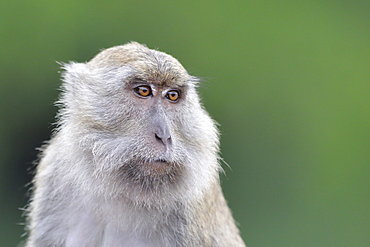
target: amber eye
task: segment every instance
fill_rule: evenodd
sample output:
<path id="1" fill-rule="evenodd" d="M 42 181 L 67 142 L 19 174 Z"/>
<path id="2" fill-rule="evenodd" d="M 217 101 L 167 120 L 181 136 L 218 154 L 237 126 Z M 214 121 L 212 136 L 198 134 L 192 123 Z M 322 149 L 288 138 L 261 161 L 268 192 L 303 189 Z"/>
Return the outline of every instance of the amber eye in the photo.
<path id="1" fill-rule="evenodd" d="M 166 98 L 173 102 L 177 102 L 180 96 L 179 97 L 179 92 L 175 90 L 170 90 L 172 91 L 168 91 L 166 95 Z"/>
<path id="2" fill-rule="evenodd" d="M 152 95 L 151 88 L 148 86 L 139 86 L 135 88 L 134 87 L 134 92 L 140 96 L 143 97 L 147 97 L 151 95 Z"/>

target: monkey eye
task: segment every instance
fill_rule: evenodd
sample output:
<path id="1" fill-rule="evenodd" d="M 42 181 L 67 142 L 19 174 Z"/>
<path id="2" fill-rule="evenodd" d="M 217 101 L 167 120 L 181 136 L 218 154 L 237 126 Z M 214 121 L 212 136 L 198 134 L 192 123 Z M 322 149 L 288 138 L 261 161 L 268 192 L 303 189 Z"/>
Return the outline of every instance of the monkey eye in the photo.
<path id="1" fill-rule="evenodd" d="M 179 100 L 180 96 L 179 92 L 176 90 L 172 90 L 168 91 L 165 97 L 171 101 L 173 102 L 177 102 Z"/>
<path id="2" fill-rule="evenodd" d="M 134 92 L 138 95 L 142 97 L 147 97 L 152 95 L 152 91 L 150 87 L 148 86 L 139 86 L 135 88 L 134 87 Z"/>

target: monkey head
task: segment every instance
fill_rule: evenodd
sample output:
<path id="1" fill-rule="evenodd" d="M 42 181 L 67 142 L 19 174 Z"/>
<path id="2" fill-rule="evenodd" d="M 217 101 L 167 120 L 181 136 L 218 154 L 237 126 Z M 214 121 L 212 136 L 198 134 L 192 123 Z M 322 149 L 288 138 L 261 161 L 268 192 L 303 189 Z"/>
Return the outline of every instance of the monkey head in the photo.
<path id="1" fill-rule="evenodd" d="M 81 152 L 66 152 L 66 156 L 71 155 L 70 160 L 84 160 L 69 168 L 78 170 L 82 181 L 93 181 L 90 186 L 83 186 L 98 194 L 112 198 L 125 198 L 135 203 L 142 203 L 153 206 L 156 202 L 171 203 L 178 198 L 199 198 L 193 194 L 202 193 L 218 178 L 218 133 L 214 122 L 209 116 L 201 104 L 196 90 L 198 79 L 190 75 L 176 59 L 169 55 L 136 43 L 132 42 L 126 45 L 114 47 L 104 50 L 87 63 L 70 63 L 64 65 L 62 95 L 59 101 L 61 108 L 59 114 L 59 132 L 63 133 L 60 138 L 64 138 L 70 148 Z"/>

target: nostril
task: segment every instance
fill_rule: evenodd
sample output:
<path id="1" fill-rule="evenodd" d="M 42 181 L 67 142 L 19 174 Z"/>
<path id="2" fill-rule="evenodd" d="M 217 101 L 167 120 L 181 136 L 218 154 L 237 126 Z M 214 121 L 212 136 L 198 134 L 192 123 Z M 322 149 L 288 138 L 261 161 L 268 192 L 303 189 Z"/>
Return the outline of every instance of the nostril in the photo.
<path id="1" fill-rule="evenodd" d="M 163 136 L 156 133 L 155 134 L 155 139 L 161 142 L 165 145 L 166 145 L 170 144 L 171 140 L 171 136 L 167 135 L 163 135 Z"/>
<path id="2" fill-rule="evenodd" d="M 166 141 L 168 143 L 166 144 L 171 144 L 172 141 L 171 136 L 169 136 Z"/>
<path id="3" fill-rule="evenodd" d="M 163 139 L 156 134 L 155 135 L 155 138 L 159 141 L 160 141 L 162 140 Z"/>

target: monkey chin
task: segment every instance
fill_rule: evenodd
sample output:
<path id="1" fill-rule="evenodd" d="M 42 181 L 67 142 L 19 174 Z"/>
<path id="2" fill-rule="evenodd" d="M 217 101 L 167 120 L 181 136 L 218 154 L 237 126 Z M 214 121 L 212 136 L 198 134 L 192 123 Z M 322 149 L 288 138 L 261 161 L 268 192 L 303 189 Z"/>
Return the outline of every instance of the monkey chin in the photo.
<path id="1" fill-rule="evenodd" d="M 166 193 L 172 194 L 170 191 L 176 190 L 182 182 L 182 178 L 184 174 L 184 165 L 177 162 L 167 161 L 163 159 L 155 159 L 151 160 L 132 160 L 121 167 L 119 172 L 121 180 L 125 185 L 126 188 L 129 187 L 131 192 L 136 191 L 136 195 L 140 197 L 154 197 L 158 196 L 163 197 Z"/>

